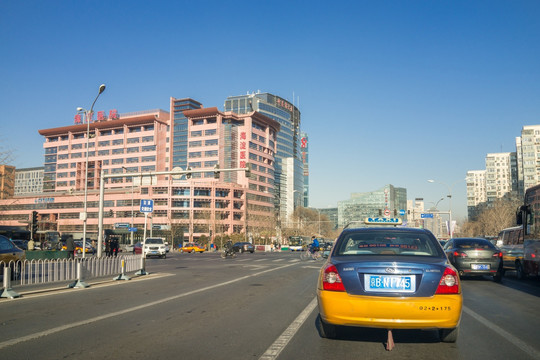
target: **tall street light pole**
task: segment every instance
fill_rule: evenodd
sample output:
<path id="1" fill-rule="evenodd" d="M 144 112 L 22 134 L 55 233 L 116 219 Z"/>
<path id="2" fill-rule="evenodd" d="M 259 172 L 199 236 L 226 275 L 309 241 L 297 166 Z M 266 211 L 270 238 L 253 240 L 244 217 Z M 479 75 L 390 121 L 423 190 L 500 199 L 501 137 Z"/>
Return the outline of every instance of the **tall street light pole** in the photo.
<path id="1" fill-rule="evenodd" d="M 93 109 L 94 105 L 99 97 L 104 91 L 106 87 L 104 83 L 99 87 L 99 91 L 91 106 L 90 110 L 88 111 L 80 107 L 76 108 L 78 112 L 84 112 L 87 124 L 86 141 L 86 153 L 85 176 L 85 180 L 84 203 L 84 211 L 81 215 L 83 222 L 83 244 L 82 257 L 85 258 L 86 248 L 87 216 L 87 207 L 88 185 L 88 174 L 89 152 L 89 127 L 91 118 L 93 114 Z M 98 244 L 98 247 L 101 247 L 101 244 Z"/>
<path id="2" fill-rule="evenodd" d="M 454 229 L 452 221 L 452 190 L 455 184 L 462 180 L 459 180 L 455 182 L 450 186 L 443 182 L 437 181 L 431 179 L 427 182 L 434 183 L 438 183 L 444 185 L 448 188 L 448 193 L 447 197 L 449 198 L 449 234 L 451 239 L 453 236 L 453 231 Z"/>

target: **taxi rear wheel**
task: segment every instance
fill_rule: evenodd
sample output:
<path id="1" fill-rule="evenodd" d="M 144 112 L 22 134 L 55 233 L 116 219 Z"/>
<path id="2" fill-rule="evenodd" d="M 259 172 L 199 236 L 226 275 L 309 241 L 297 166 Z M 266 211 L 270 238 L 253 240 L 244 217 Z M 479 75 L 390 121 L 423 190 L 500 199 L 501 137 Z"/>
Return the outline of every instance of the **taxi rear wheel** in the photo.
<path id="1" fill-rule="evenodd" d="M 318 315 L 317 320 L 317 326 L 319 333 L 319 335 L 323 338 L 333 339 L 337 338 L 337 326 L 335 325 L 329 324 L 323 321 L 320 315 Z"/>
<path id="2" fill-rule="evenodd" d="M 439 335 L 440 339 L 442 342 L 451 343 L 456 343 L 459 332 L 459 325 L 458 327 L 451 329 L 440 329 L 439 331 Z"/>

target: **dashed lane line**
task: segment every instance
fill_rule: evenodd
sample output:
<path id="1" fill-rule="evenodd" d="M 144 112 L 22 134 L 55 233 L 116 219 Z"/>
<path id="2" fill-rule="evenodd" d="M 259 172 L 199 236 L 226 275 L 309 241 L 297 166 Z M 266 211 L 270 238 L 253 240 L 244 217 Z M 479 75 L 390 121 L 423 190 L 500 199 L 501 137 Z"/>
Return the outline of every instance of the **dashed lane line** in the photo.
<path id="1" fill-rule="evenodd" d="M 259 272 L 253 274 L 240 277 L 235 279 L 187 292 L 172 296 L 126 309 L 79 321 L 31 334 L 0 342 L 0 350 L 10 346 L 16 345 L 25 342 L 34 340 L 38 338 L 47 336 L 77 327 L 99 322 L 99 321 L 126 314 L 150 307 L 156 306 L 167 302 L 199 293 L 224 286 L 264 274 L 289 267 L 296 264 L 288 264 Z"/>

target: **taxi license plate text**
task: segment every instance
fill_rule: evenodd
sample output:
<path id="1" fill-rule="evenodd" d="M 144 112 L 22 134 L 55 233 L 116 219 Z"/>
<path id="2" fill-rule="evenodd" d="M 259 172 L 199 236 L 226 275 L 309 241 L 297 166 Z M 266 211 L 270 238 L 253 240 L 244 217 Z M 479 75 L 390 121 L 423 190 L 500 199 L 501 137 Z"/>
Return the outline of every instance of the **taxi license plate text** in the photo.
<path id="1" fill-rule="evenodd" d="M 414 292 L 416 287 L 415 280 L 416 280 L 415 276 L 387 275 L 375 275 L 365 274 L 364 277 L 365 288 L 367 292 Z"/>

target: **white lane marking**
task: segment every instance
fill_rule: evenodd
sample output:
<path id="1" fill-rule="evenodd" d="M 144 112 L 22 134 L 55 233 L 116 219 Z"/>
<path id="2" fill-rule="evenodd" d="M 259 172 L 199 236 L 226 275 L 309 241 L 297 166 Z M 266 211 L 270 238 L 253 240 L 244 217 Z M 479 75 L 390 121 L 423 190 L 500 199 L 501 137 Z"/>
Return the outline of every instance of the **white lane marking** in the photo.
<path id="1" fill-rule="evenodd" d="M 152 302 L 130 308 L 84 320 L 46 330 L 32 334 L 1 342 L 0 343 L 0 350 L 9 346 L 12 346 L 24 342 L 33 340 L 42 337 L 50 335 L 76 327 L 86 325 L 103 320 L 143 309 L 188 296 L 227 285 L 267 273 L 289 267 L 295 264 L 289 264 L 266 270 L 253 274 L 244 276 L 239 278 L 188 292 L 176 295 Z"/>
<path id="2" fill-rule="evenodd" d="M 315 297 L 300 314 L 279 337 L 275 341 L 266 351 L 258 360 L 269 360 L 276 359 L 289 342 L 295 335 L 317 305 L 317 301 Z"/>
<path id="3" fill-rule="evenodd" d="M 271 261 L 276 262 L 284 261 L 284 259 L 282 258 L 280 259 L 275 259 Z"/>
<path id="4" fill-rule="evenodd" d="M 540 352 L 530 346 L 526 343 L 495 324 L 487 319 L 478 314 L 469 308 L 464 305 L 462 310 L 490 329 L 496 332 L 506 340 L 510 342 L 524 352 L 528 354 L 533 358 L 540 359 Z"/>

